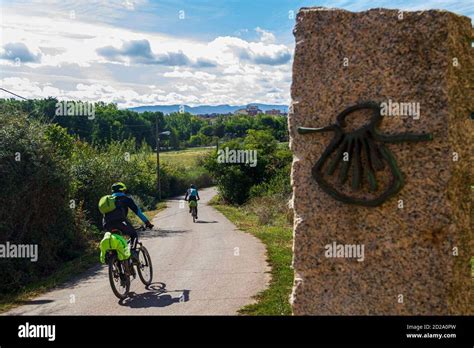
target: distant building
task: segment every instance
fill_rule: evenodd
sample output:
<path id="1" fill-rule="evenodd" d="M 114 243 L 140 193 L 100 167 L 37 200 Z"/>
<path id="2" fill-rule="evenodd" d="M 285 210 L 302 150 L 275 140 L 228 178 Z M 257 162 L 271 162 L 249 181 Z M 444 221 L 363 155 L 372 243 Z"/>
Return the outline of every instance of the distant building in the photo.
<path id="1" fill-rule="evenodd" d="M 239 109 L 235 111 L 234 114 L 237 115 L 247 115 L 249 114 L 247 110 L 248 109 Z"/>
<path id="2" fill-rule="evenodd" d="M 265 110 L 265 114 L 270 115 L 283 115 L 283 113 L 278 109 L 271 109 L 266 111 Z"/>
<path id="3" fill-rule="evenodd" d="M 256 105 L 248 105 L 246 109 L 248 115 L 254 116 L 258 114 L 263 113 Z"/>

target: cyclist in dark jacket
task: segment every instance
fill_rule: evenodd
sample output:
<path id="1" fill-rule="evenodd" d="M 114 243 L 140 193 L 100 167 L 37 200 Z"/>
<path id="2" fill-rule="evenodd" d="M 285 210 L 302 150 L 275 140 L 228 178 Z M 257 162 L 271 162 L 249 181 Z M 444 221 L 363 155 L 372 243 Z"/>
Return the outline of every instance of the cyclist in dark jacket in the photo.
<path id="1" fill-rule="evenodd" d="M 152 228 L 154 227 L 136 204 L 131 197 L 126 194 L 127 190 L 126 186 L 123 183 L 119 182 L 112 185 L 112 194 L 115 198 L 116 209 L 111 212 L 104 215 L 103 224 L 104 229 L 110 231 L 114 229 L 118 230 L 130 237 L 130 246 L 132 250 L 135 249 L 138 238 L 137 232 L 127 218 L 129 208 L 139 217 L 148 228 Z"/>

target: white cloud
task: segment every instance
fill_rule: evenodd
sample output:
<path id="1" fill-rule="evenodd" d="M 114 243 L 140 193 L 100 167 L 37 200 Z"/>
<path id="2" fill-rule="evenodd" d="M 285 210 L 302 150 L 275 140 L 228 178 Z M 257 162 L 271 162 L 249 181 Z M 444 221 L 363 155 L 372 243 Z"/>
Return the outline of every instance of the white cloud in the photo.
<path id="1" fill-rule="evenodd" d="M 142 2 L 143 1 L 131 0 L 124 0 L 123 2 L 122 0 L 122 5 L 128 10 L 135 10 L 136 5 Z"/>
<path id="2" fill-rule="evenodd" d="M 59 100 L 77 100 L 93 102 L 100 101 L 116 103 L 122 108 L 148 104 L 161 103 L 171 103 L 173 99 L 177 97 L 181 100 L 186 100 L 185 96 L 175 94 L 173 95 L 162 90 L 154 88 L 153 93 L 145 94 L 138 93 L 132 89 L 122 88 L 116 88 L 110 85 L 92 84 L 86 84 L 80 83 L 76 85 L 74 89 L 65 90 L 46 85 L 41 86 L 38 82 L 31 81 L 26 78 L 11 77 L 0 80 L 0 86 L 8 90 L 20 91 L 21 96 L 27 95 L 31 98 L 42 98 L 55 97 Z"/>
<path id="3" fill-rule="evenodd" d="M 5 44 L 2 48 L 0 52 L 0 58 L 6 60 L 12 61 L 16 64 L 27 63 L 39 63 L 41 59 L 41 53 L 39 52 L 36 53 L 31 51 L 24 43 L 18 42 L 12 42 Z"/>
<path id="4" fill-rule="evenodd" d="M 275 36 L 271 32 L 264 30 L 259 27 L 256 27 L 255 31 L 259 34 L 261 43 L 262 42 L 268 44 L 274 43 L 276 40 Z"/>
<path id="5" fill-rule="evenodd" d="M 178 84 L 174 87 L 180 92 L 186 92 L 190 91 L 193 92 L 197 92 L 200 90 L 197 87 L 189 85 L 183 84 Z"/>
<path id="6" fill-rule="evenodd" d="M 193 79 L 202 80 L 214 80 L 216 77 L 216 75 L 211 74 L 204 72 L 199 71 L 195 72 L 178 70 L 177 69 L 171 72 L 167 72 L 163 74 L 164 77 L 177 78 Z"/>
<path id="7" fill-rule="evenodd" d="M 38 82 L 33 82 L 26 78 L 11 77 L 0 80 L 0 86 L 8 90 L 13 90 L 22 96 L 25 96 L 37 98 L 46 98 L 52 95 L 57 96 L 61 96 L 62 92 L 60 89 L 52 87 L 49 85 L 45 85 L 41 86 Z M 9 95 L 5 95 L 5 97 L 12 97 Z"/>
<path id="8" fill-rule="evenodd" d="M 28 16 L 12 13 L 3 13 L 0 65 L 3 65 L 0 75 L 3 84 L 7 85 L 19 94 L 33 98 L 54 97 L 95 101 L 116 102 L 121 107 L 156 104 L 244 104 L 252 102 L 277 103 L 288 103 L 291 77 L 291 55 L 289 47 L 278 43 L 272 33 L 260 28 L 255 29 L 259 36 L 259 41 L 248 41 L 232 36 L 219 37 L 207 42 L 177 38 L 157 33 L 143 33 L 110 26 L 82 22 L 78 19 L 56 17 L 54 21 L 47 17 Z M 10 56 L 20 53 L 26 58 L 20 67 L 14 66 Z"/>
<path id="9" fill-rule="evenodd" d="M 226 36 L 227 37 L 219 37 L 209 43 L 209 47 L 216 51 L 230 53 L 233 57 L 224 56 L 223 58 L 229 62 L 228 59 L 235 61 L 237 60 L 243 63 L 248 62 L 252 64 L 277 65 L 282 65 L 288 63 L 292 57 L 289 49 L 286 45 L 269 44 L 262 42 L 249 42 L 239 38 Z"/>

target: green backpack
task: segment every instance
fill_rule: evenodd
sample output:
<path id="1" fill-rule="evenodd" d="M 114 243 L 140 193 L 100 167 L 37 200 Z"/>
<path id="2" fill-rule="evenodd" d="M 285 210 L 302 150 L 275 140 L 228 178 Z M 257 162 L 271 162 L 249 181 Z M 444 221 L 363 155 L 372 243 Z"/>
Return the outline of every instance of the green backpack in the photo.
<path id="1" fill-rule="evenodd" d="M 99 210 L 102 214 L 106 214 L 111 212 L 115 210 L 116 209 L 115 198 L 115 197 L 111 195 L 107 195 L 100 198 L 98 206 Z"/>

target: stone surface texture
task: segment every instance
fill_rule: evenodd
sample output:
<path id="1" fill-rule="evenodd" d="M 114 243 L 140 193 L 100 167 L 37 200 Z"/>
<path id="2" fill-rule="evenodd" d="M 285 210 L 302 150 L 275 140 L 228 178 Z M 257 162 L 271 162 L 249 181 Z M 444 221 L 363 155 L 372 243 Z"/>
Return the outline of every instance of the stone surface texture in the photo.
<path id="1" fill-rule="evenodd" d="M 469 18 L 438 10 L 401 13 L 397 10 L 377 9 L 355 13 L 338 9 L 302 8 L 298 14 L 294 31 L 296 46 L 293 66 L 292 103 L 289 116 L 290 146 L 294 155 L 292 174 L 294 221 L 294 258 L 295 280 L 291 300 L 294 315 L 429 315 L 474 314 L 470 260 L 473 253 L 473 230 L 470 187 L 473 183 L 474 123 L 469 117 L 474 108 L 474 66 L 471 23 Z M 380 130 L 388 134 L 407 132 L 434 134 L 432 142 L 391 144 L 387 145 L 395 157 L 406 183 L 399 193 L 378 207 L 366 207 L 342 203 L 327 195 L 317 184 L 311 174 L 312 168 L 332 138 L 332 133 L 297 134 L 297 127 L 323 127 L 334 123 L 337 114 L 350 106 L 366 101 L 381 101 L 420 102 L 420 120 L 409 117 L 388 117 L 383 119 Z M 341 244 L 362 244 L 365 248 L 365 258 L 363 262 L 348 258 L 325 258 L 325 246 L 334 242 Z M 453 152 L 460 158 L 454 162 Z M 403 199 L 403 209 L 397 205 Z"/>

